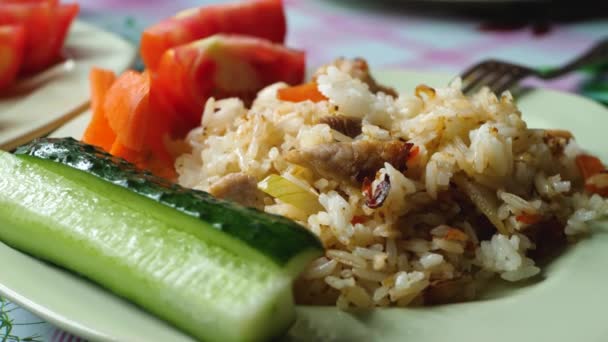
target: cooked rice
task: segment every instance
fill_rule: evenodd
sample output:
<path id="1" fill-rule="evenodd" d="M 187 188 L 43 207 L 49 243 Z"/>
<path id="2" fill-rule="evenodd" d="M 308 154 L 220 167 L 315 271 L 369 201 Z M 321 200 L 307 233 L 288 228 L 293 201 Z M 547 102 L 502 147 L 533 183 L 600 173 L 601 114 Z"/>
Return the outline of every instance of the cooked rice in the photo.
<path id="1" fill-rule="evenodd" d="M 492 273 L 508 281 L 517 281 L 537 275 L 541 271 L 529 255 L 551 231 L 542 227 L 557 227 L 569 237 L 589 232 L 588 222 L 608 215 L 608 201 L 600 196 L 585 193 L 573 158 L 581 152 L 574 140 L 567 137 L 557 143 L 547 141 L 545 131 L 528 129 L 508 91 L 498 97 L 485 88 L 469 98 L 462 94 L 460 81 L 455 81 L 446 88 L 419 87 L 414 95 L 402 94 L 396 98 L 381 93 L 373 94 L 363 82 L 332 66 L 317 78 L 318 88 L 329 100 L 316 103 L 308 101 L 296 103 L 277 100 L 276 92 L 286 84 L 275 84 L 261 91 L 249 110 L 239 99 L 208 100 L 201 126 L 186 137 L 193 151 L 178 159 L 179 182 L 184 186 L 205 190 L 223 176 L 242 171 L 260 181 L 273 174 L 280 175 L 318 197 L 319 212 L 308 212 L 291 203 L 265 195 L 265 211 L 290 217 L 315 232 L 327 249 L 326 255 L 312 263 L 295 285 L 297 301 L 302 304 L 336 304 L 340 308 L 419 305 L 444 301 L 440 289 L 459 284 L 455 295 L 448 301 L 470 299 L 472 290 Z M 371 189 L 379 187 L 386 176 L 391 188 L 379 208 L 368 207 L 360 183 L 337 177 L 322 176 L 310 168 L 288 162 L 284 157 L 287 152 L 339 142 L 365 141 L 407 141 L 418 149 L 417 155 L 407 160 L 407 171 L 387 162 L 378 171 Z M 362 121 L 361 134 L 353 139 L 319 122 L 322 117 L 342 115 Z M 521 217 L 530 217 L 540 222 L 529 222 Z"/>

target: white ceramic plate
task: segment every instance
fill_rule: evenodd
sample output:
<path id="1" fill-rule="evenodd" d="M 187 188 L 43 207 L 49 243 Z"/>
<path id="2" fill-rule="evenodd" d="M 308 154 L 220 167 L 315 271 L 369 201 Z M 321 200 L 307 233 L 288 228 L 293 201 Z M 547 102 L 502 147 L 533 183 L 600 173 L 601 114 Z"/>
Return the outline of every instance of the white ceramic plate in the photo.
<path id="1" fill-rule="evenodd" d="M 64 47 L 66 57 L 65 61 L 29 78 L 21 80 L 5 94 L 0 97 L 0 149 L 9 150 L 35 138 L 49 133 L 86 109 L 89 97 L 88 75 L 91 67 L 96 66 L 118 72 L 122 71 L 134 63 L 136 52 L 135 47 L 117 36 L 90 25 L 75 20 L 72 26 Z"/>
<path id="2" fill-rule="evenodd" d="M 382 309 L 353 313 L 342 312 L 332 307 L 298 307 L 298 320 L 284 339 L 303 341 L 416 341 L 435 342 L 456 341 L 479 342 L 550 341 L 574 341 L 597 342 L 608 340 L 608 327 L 605 321 L 605 311 L 608 306 L 608 274 L 605 260 L 608 260 L 608 223 L 597 223 L 594 235 L 571 248 L 543 270 L 543 274 L 532 283 L 496 288 L 477 301 L 466 303 L 423 308 L 399 309 Z M 0 293 L 16 303 L 63 328 L 88 339 L 106 341 L 192 341 L 189 337 L 125 301 L 72 274 L 37 260 L 0 244 L 0 259 L 3 265 L 11 265 L 0 273 Z M 608 111 L 600 105 L 577 96 L 552 91 L 536 90 L 522 98 L 519 104 L 530 127 L 545 127 L 569 129 L 576 135 L 580 144 L 608 161 L 604 130 L 608 125 Z M 396 71 L 381 74 L 380 80 L 410 92 L 419 82 L 437 86 L 448 83 L 449 75 Z M 55 135 L 80 137 L 88 119 L 83 115 L 55 133 Z"/>

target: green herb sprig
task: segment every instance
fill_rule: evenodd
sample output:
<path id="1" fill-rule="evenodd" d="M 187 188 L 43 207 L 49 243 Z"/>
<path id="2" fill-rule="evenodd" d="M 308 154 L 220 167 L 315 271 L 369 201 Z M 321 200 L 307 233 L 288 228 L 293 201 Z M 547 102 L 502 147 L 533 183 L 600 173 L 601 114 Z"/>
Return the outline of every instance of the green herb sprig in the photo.
<path id="1" fill-rule="evenodd" d="M 35 335 L 22 338 L 13 334 L 13 328 L 16 326 L 21 326 L 43 324 L 44 322 L 17 323 L 10 316 L 9 318 L 9 313 L 22 309 L 10 302 L 4 298 L 0 297 L 0 342 L 42 342 L 41 335 Z"/>

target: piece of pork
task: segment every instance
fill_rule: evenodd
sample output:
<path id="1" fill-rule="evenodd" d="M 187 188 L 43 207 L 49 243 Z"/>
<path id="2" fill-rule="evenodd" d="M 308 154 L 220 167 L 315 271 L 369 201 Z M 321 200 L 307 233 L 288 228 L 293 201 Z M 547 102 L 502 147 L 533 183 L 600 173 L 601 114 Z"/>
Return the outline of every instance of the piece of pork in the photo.
<path id="1" fill-rule="evenodd" d="M 349 117 L 342 115 L 336 115 L 332 116 L 327 116 L 320 118 L 319 123 L 326 124 L 331 128 L 349 137 L 353 138 L 361 134 L 362 130 L 362 124 L 361 120 Z"/>
<path id="2" fill-rule="evenodd" d="M 554 156 L 559 156 L 563 155 L 564 150 L 573 136 L 571 132 L 564 130 L 552 129 L 554 130 L 544 130 L 543 135 L 543 140 L 547 145 L 551 151 Z"/>
<path id="3" fill-rule="evenodd" d="M 367 84 L 371 92 L 375 93 L 382 92 L 397 98 L 398 94 L 393 88 L 382 85 L 376 82 L 376 81 L 371 74 L 367 63 L 363 58 L 347 59 L 341 57 L 329 64 L 320 67 L 313 76 L 313 81 L 317 79 L 321 75 L 326 74 L 328 66 L 334 66 L 340 70 L 347 73 L 352 77 L 358 79 Z"/>
<path id="4" fill-rule="evenodd" d="M 260 209 L 263 209 L 263 193 L 257 188 L 257 181 L 254 177 L 242 172 L 237 173 L 232 173 L 224 176 L 212 184 L 209 189 L 209 193 L 218 198 L 236 202 L 244 206 Z"/>
<path id="5" fill-rule="evenodd" d="M 367 177 L 373 178 L 378 170 L 387 162 L 403 172 L 406 168 L 406 163 L 412 144 L 400 141 L 361 140 L 352 142 L 341 142 L 321 144 L 305 149 L 288 151 L 284 157 L 289 162 L 305 166 L 313 170 L 323 177 L 333 179 L 350 180 L 356 182 L 360 182 Z"/>

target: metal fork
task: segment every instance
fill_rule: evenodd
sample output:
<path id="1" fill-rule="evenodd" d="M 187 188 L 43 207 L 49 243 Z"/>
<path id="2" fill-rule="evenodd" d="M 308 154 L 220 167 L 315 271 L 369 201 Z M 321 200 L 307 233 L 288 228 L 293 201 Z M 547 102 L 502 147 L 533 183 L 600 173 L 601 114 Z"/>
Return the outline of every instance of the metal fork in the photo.
<path id="1" fill-rule="evenodd" d="M 595 45 L 579 57 L 573 60 L 560 68 L 548 70 L 538 70 L 528 67 L 494 59 L 486 60 L 474 65 L 461 74 L 463 92 L 469 94 L 483 86 L 489 87 L 494 93 L 499 94 L 512 87 L 521 80 L 529 76 L 534 76 L 545 80 L 550 79 L 557 78 L 565 74 L 583 67 L 595 65 L 608 62 L 608 39 L 604 39 Z"/>

